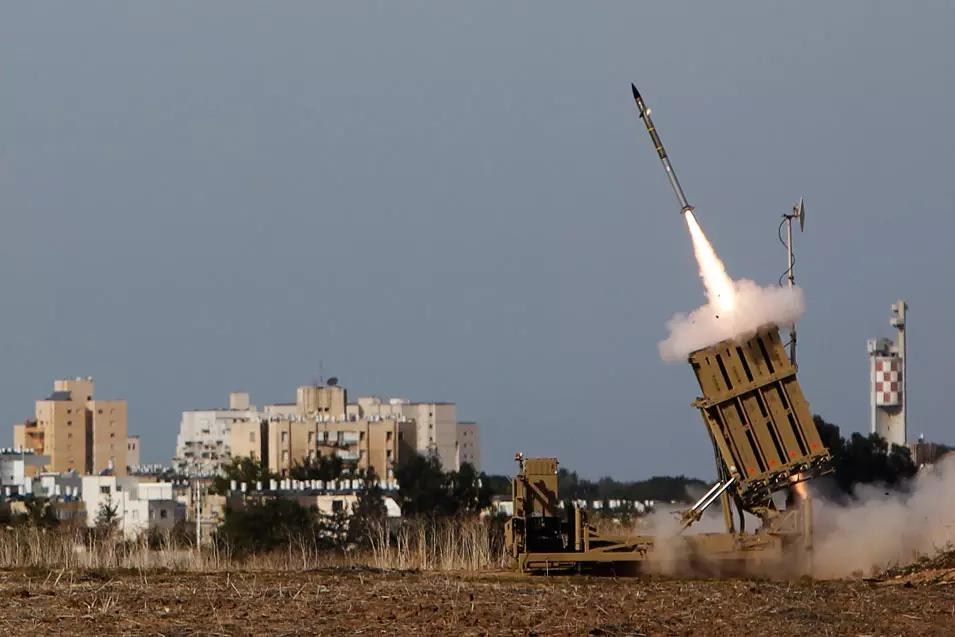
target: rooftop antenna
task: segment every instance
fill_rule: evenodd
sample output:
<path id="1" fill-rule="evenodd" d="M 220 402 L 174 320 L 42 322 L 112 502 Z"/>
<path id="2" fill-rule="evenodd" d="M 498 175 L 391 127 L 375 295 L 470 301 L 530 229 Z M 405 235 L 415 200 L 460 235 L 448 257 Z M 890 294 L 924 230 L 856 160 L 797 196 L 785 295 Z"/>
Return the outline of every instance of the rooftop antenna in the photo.
<path id="1" fill-rule="evenodd" d="M 780 242 L 786 247 L 788 259 L 786 272 L 780 277 L 779 284 L 782 285 L 783 278 L 788 279 L 788 284 L 791 289 L 794 285 L 794 258 L 792 246 L 792 220 L 797 219 L 799 223 L 800 232 L 804 231 L 805 219 L 805 211 L 803 198 L 800 198 L 799 202 L 793 206 L 793 210 L 791 214 L 784 214 L 778 230 Z M 789 329 L 790 333 L 790 360 L 794 367 L 796 366 L 796 331 L 795 322 L 793 322 Z M 787 225 L 787 241 L 783 241 L 781 232 L 783 224 Z"/>

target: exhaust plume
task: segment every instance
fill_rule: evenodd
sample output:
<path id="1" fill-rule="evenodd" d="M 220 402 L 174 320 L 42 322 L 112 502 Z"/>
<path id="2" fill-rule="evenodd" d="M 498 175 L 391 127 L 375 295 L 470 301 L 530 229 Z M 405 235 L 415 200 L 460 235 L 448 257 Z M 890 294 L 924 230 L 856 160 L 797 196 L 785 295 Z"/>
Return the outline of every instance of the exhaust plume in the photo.
<path id="1" fill-rule="evenodd" d="M 699 265 L 700 273 L 710 305 L 725 313 L 732 311 L 735 305 L 735 293 L 733 283 L 726 271 L 725 267 L 716 254 L 712 246 L 703 232 L 691 210 L 684 213 L 691 236 L 695 255 Z"/>
<path id="2" fill-rule="evenodd" d="M 670 336 L 659 344 L 660 355 L 667 362 L 683 361 L 692 352 L 728 339 L 744 340 L 754 335 L 759 328 L 769 324 L 784 326 L 795 322 L 803 314 L 804 304 L 801 288 L 795 287 L 760 286 L 751 280 L 732 280 L 691 212 L 686 212 L 686 217 L 700 271 L 708 299 L 708 303 L 688 314 L 679 313 L 672 317 L 667 326 Z"/>
<path id="3" fill-rule="evenodd" d="M 855 574 L 869 575 L 890 567 L 911 563 L 921 556 L 931 556 L 942 550 L 950 549 L 955 538 L 955 455 L 950 454 L 935 465 L 921 469 L 908 493 L 893 493 L 873 485 L 856 485 L 856 502 L 845 507 L 817 498 L 813 500 L 815 528 L 814 576 L 822 578 L 845 577 Z"/>

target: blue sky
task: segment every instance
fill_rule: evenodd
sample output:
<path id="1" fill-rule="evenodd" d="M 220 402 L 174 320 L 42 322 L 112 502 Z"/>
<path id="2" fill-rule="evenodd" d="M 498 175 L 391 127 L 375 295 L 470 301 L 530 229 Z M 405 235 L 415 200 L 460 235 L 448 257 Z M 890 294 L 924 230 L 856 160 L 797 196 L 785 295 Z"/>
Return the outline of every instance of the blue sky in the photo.
<path id="1" fill-rule="evenodd" d="M 551 455 L 586 475 L 637 478 L 666 472 L 713 476 L 711 448 L 692 401 L 699 392 L 688 366 L 663 363 L 656 350 L 668 317 L 705 301 L 680 211 L 630 97 L 630 82 L 641 88 L 691 204 L 732 276 L 770 284 L 785 270 L 785 252 L 775 237 L 780 217 L 802 196 L 809 212 L 805 234 L 796 237 L 796 276 L 808 303 L 800 327 L 800 380 L 813 409 L 849 431 L 868 428 L 866 338 L 889 334 L 889 304 L 902 297 L 909 302 L 909 433 L 951 442 L 953 275 L 955 131 L 952 121 L 955 4 L 920 2 L 919 11 L 891 2 L 797 3 L 317 3 L 307 2 L 19 3 L 0 1 L 0 204 L 0 292 L 7 305 L 0 337 L 0 436 L 8 436 L 59 377 L 93 375 L 99 397 L 129 400 L 130 431 L 143 437 L 144 460 L 166 462 L 172 456 L 181 410 L 225 405 L 229 390 L 250 391 L 256 404 L 293 400 L 295 387 L 334 373 L 352 394 L 458 402 L 460 417 L 482 423 L 484 468 L 509 473 L 514 452 Z"/>

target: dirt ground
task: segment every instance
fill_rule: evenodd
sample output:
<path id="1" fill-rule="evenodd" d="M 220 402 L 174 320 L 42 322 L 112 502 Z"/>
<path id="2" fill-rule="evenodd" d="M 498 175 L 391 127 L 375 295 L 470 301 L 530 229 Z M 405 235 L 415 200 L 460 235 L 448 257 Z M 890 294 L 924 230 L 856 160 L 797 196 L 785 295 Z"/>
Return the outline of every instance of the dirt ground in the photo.
<path id="1" fill-rule="evenodd" d="M 955 635 L 955 568 L 922 568 L 897 573 L 880 580 L 779 582 L 719 580 L 691 581 L 581 577 L 525 577 L 510 573 L 451 575 L 357 571 L 322 571 L 291 573 L 142 574 L 136 573 L 0 572 L 0 635 L 162 635 L 170 637 L 193 635 L 466 635 L 707 636 L 711 635 L 822 636 Z"/>

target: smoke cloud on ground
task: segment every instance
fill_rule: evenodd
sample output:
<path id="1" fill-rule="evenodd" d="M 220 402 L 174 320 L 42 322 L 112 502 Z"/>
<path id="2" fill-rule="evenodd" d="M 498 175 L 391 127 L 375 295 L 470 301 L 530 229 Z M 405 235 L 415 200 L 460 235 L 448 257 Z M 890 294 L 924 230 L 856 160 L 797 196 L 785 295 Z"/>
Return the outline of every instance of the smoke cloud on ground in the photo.
<path id="1" fill-rule="evenodd" d="M 854 499 L 847 505 L 826 500 L 812 482 L 805 483 L 812 493 L 813 529 L 813 548 L 810 574 L 819 580 L 879 575 L 889 568 L 907 565 L 955 547 L 955 453 L 933 466 L 923 468 L 902 492 L 875 485 L 856 485 Z M 725 529 L 719 503 L 715 503 L 699 521 L 682 531 L 677 512 L 686 506 L 663 505 L 640 520 L 635 533 L 655 536 L 654 549 L 645 566 L 648 571 L 668 576 L 698 576 L 704 574 L 706 554 L 694 555 L 688 538 L 701 533 L 724 533 Z M 765 573 L 754 571 L 750 575 L 787 576 L 793 574 L 782 568 L 775 568 Z M 746 530 L 751 533 L 762 525 L 756 517 L 746 514 Z"/>
<path id="2" fill-rule="evenodd" d="M 644 567 L 647 572 L 673 577 L 706 576 L 706 569 L 701 570 L 701 559 L 705 562 L 708 556 L 704 554 L 695 554 L 688 538 L 701 534 L 724 534 L 726 530 L 720 503 L 718 500 L 705 511 L 701 519 L 684 529 L 680 520 L 679 511 L 689 509 L 689 505 L 669 505 L 661 503 L 652 512 L 641 518 L 635 532 L 641 535 L 652 535 L 654 539 L 654 547 Z M 751 532 L 759 527 L 761 521 L 755 516 L 745 513 L 746 529 Z M 695 501 L 705 493 L 706 489 L 688 489 L 686 494 Z M 734 508 L 734 523 L 738 524 L 737 514 Z"/>
<path id="3" fill-rule="evenodd" d="M 955 539 L 955 458 L 949 457 L 930 468 L 922 470 L 907 493 L 901 494 L 870 485 L 857 485 L 856 491 L 857 500 L 845 508 L 818 498 L 812 499 L 815 525 L 814 576 L 822 578 L 845 577 L 860 573 L 869 575 L 889 567 L 911 563 L 920 556 L 930 556 L 942 550 L 949 549 Z"/>
<path id="4" fill-rule="evenodd" d="M 746 279 L 733 282 L 735 292 L 733 310 L 722 311 L 711 302 L 688 314 L 678 313 L 667 324 L 669 335 L 667 339 L 659 343 L 660 356 L 667 362 L 685 361 L 691 352 L 708 347 L 727 339 L 744 340 L 754 335 L 759 328 L 769 324 L 784 326 L 797 321 L 804 311 L 804 300 L 802 290 L 798 287 L 760 286 L 752 281 Z"/>

